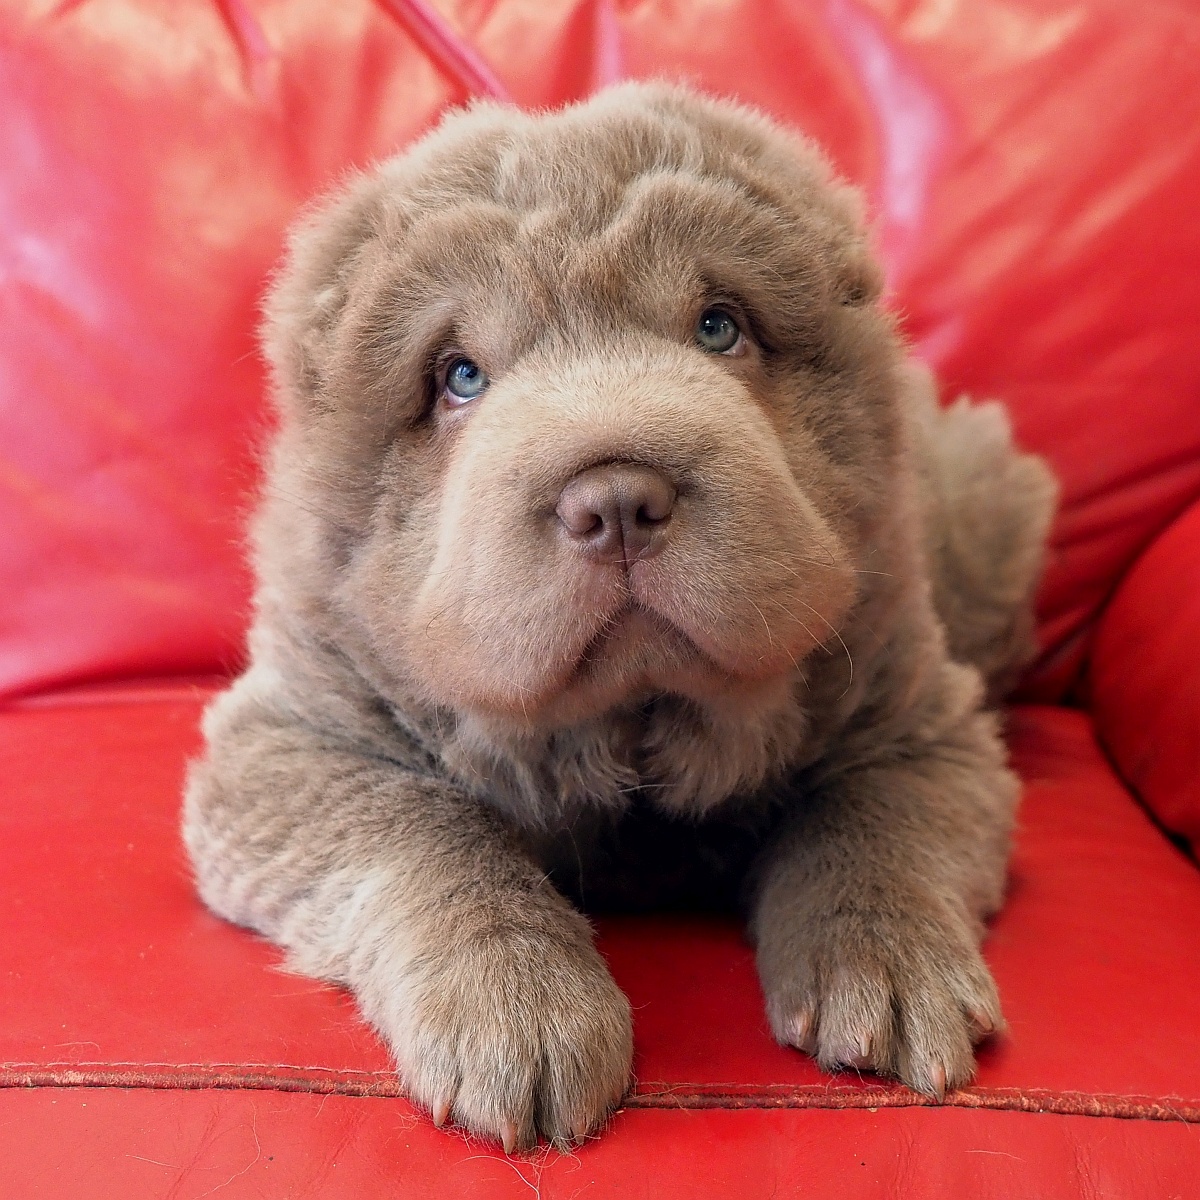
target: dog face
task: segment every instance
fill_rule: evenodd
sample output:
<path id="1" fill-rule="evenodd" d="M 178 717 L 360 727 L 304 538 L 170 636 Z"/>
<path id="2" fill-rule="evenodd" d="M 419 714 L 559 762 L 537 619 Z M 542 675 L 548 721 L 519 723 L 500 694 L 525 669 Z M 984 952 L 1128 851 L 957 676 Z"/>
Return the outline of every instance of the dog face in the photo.
<path id="1" fill-rule="evenodd" d="M 860 594 L 873 528 L 888 502 L 898 438 L 895 335 L 875 303 L 879 284 L 862 236 L 854 195 L 835 184 L 814 150 L 753 115 L 676 89 L 627 85 L 564 112 L 536 117 L 488 106 L 452 117 L 415 149 L 366 178 L 302 225 L 268 307 L 267 350 L 276 366 L 284 422 L 272 472 L 273 496 L 297 501 L 277 523 L 270 554 L 309 556 L 303 571 L 322 582 L 309 603 L 335 611 L 348 637 L 418 701 L 518 727 L 557 728 L 670 693 L 706 706 L 742 702 L 795 676 L 816 646 L 831 639 Z"/>

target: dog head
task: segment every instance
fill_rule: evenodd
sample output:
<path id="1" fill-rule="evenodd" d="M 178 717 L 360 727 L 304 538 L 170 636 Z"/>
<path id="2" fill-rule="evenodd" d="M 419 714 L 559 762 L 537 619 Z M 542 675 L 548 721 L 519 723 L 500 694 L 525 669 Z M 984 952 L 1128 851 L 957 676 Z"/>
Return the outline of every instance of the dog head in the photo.
<path id="1" fill-rule="evenodd" d="M 336 614 L 337 633 L 416 701 L 522 728 L 558 729 L 665 694 L 703 705 L 743 700 L 798 676 L 815 647 L 832 639 L 859 595 L 871 530 L 888 504 L 898 435 L 895 333 L 876 303 L 880 280 L 867 248 L 855 193 L 836 183 L 813 147 L 747 110 L 663 86 L 626 85 L 563 111 L 538 116 L 486 104 L 452 116 L 413 149 L 358 180 L 300 224 L 268 305 L 266 348 L 275 368 L 283 423 L 270 475 L 271 536 L 263 540 L 263 572 L 304 591 L 304 611 Z"/>

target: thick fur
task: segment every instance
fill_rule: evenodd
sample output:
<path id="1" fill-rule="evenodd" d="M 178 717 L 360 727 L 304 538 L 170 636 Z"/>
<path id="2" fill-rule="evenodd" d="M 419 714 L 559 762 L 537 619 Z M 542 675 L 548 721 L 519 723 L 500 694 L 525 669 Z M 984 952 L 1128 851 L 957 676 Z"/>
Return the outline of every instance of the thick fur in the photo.
<path id="1" fill-rule="evenodd" d="M 996 991 L 978 950 L 984 919 L 1000 904 L 1016 790 L 985 694 L 1008 680 L 1030 651 L 1030 606 L 1054 495 L 1041 462 L 1016 452 L 998 406 L 937 408 L 928 376 L 909 361 L 885 312 L 855 193 L 835 181 L 815 148 L 752 112 L 664 86 L 627 85 L 555 114 L 531 115 L 487 104 L 453 115 L 409 152 L 354 180 L 299 224 L 268 304 L 265 337 L 281 416 L 255 536 L 259 588 L 249 670 L 206 714 L 207 753 L 190 774 L 183 829 L 202 896 L 214 910 L 281 943 L 295 969 L 348 984 L 391 1048 L 409 1091 L 436 1115 L 518 1147 L 540 1135 L 565 1145 L 598 1127 L 626 1089 L 631 1063 L 631 1017 L 575 904 L 631 906 L 727 900 L 745 904 L 773 1031 L 827 1065 L 873 1066 L 935 1096 L 971 1077 L 974 1041 L 1002 1024 Z M 597 565 L 580 554 L 554 511 L 564 484 L 589 467 L 644 463 L 670 480 L 678 493 L 662 553 L 627 565 Z M 477 400 L 452 409 L 439 393 L 438 364 L 457 349 L 485 367 L 492 384 Z M 723 304 L 745 330 L 745 354 L 714 355 L 694 340 L 698 314 Z"/>

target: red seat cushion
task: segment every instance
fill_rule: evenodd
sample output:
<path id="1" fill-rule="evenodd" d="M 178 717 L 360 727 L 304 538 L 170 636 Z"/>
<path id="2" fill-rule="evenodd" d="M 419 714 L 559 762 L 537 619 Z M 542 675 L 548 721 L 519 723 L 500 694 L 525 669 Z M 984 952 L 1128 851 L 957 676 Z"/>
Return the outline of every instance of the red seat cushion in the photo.
<path id="1" fill-rule="evenodd" d="M 1087 1197 L 1191 1200 L 1198 1171 L 1196 1127 L 1176 1122 L 946 1110 L 627 1110 L 619 1119 L 619 1135 L 590 1144 L 571 1157 L 551 1153 L 511 1161 L 436 1130 L 389 1100 L 306 1094 L 69 1089 L 24 1091 L 0 1092 L 0 1124 L 20 1141 L 21 1153 L 0 1158 L 0 1195 L 48 1200 L 201 1200 L 214 1188 L 214 1200 L 346 1200 L 484 1198 L 491 1200 L 761 1200 L 772 1197 L 814 1200 L 905 1200 L 916 1197 L 1010 1200 Z"/>
<path id="2" fill-rule="evenodd" d="M 602 945 L 636 1012 L 636 1086 L 608 1134 L 573 1157 L 536 1159 L 547 1178 L 574 1186 L 595 1179 L 605 1195 L 622 1195 L 631 1170 L 677 1169 L 677 1181 L 742 1178 L 748 1195 L 771 1178 L 823 1181 L 821 1194 L 891 1196 L 902 1179 L 1034 1187 L 1044 1171 L 1074 1169 L 1076 1152 L 1100 1176 L 1129 1187 L 1142 1180 L 1147 1158 L 1171 1152 L 1156 1168 L 1164 1184 L 1200 1167 L 1200 965 L 1194 951 L 1200 919 L 1200 874 L 1155 829 L 1115 779 L 1080 712 L 1034 707 L 1017 710 L 1012 729 L 1017 764 L 1027 781 L 1011 894 L 987 944 L 1011 1027 L 1009 1037 L 982 1052 L 978 1080 L 938 1110 L 902 1087 L 852 1073 L 830 1078 L 768 1037 L 750 951 L 735 924 L 696 919 L 609 920 L 602 924 Z M 43 1142 L 61 1119 L 101 1164 L 119 1151 L 128 1180 L 211 1179 L 212 1163 L 245 1172 L 245 1188 L 341 1158 L 397 1187 L 419 1179 L 422 1195 L 459 1195 L 470 1180 L 494 1179 L 499 1196 L 525 1187 L 491 1149 L 437 1131 L 401 1097 L 384 1051 L 343 991 L 278 971 L 279 951 L 207 914 L 193 894 L 178 838 L 179 791 L 186 758 L 195 751 L 201 699 L 181 688 L 29 708 L 0 715 L 0 767 L 9 799 L 0 814 L 0 939 L 6 968 L 0 983 L 0 1083 L 37 1091 L 0 1093 L 0 1120 L 19 1120 L 33 1140 L 0 1165 L 0 1195 L 94 1197 L 74 1171 L 55 1182 Z M 834 1190 L 832 1164 L 856 1161 L 851 1190 Z M 833 1155 L 819 1170 L 804 1166 L 810 1152 Z M 244 1131 L 247 1121 L 263 1152 L 255 1159 Z M 220 1155 L 209 1147 L 217 1129 L 229 1140 Z"/>

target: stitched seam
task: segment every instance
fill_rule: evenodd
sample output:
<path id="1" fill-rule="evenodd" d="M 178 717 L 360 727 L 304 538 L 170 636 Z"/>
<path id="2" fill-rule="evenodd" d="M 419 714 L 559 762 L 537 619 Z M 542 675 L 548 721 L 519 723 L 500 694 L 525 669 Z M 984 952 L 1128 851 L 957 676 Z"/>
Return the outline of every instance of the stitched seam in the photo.
<path id="1" fill-rule="evenodd" d="M 298 1067 L 282 1064 L 0 1063 L 0 1087 L 120 1087 L 153 1090 L 268 1090 L 363 1097 L 402 1098 L 404 1093 L 395 1074 L 358 1069 L 341 1070 L 326 1066 Z M 903 1088 L 719 1084 L 697 1085 L 640 1083 L 624 1101 L 625 1109 L 756 1109 L 777 1108 L 866 1109 L 939 1106 L 936 1101 Z M 1171 1096 L 1113 1095 L 1035 1088 L 966 1088 L 950 1093 L 941 1106 L 1049 1114 L 1200 1123 L 1200 1101 Z"/>
<path id="2" fill-rule="evenodd" d="M 356 1068 L 338 1068 L 325 1065 L 307 1065 L 239 1060 L 235 1061 L 164 1062 L 140 1060 L 113 1060 L 97 1061 L 75 1060 L 47 1060 L 38 1062 L 26 1061 L 0 1062 L 0 1076 L 9 1071 L 66 1070 L 109 1071 L 120 1068 L 141 1069 L 160 1069 L 168 1071 L 201 1071 L 213 1069 L 235 1071 L 244 1070 L 269 1072 L 273 1071 L 292 1072 L 320 1072 L 340 1075 L 382 1079 L 392 1076 L 391 1071 Z"/>

